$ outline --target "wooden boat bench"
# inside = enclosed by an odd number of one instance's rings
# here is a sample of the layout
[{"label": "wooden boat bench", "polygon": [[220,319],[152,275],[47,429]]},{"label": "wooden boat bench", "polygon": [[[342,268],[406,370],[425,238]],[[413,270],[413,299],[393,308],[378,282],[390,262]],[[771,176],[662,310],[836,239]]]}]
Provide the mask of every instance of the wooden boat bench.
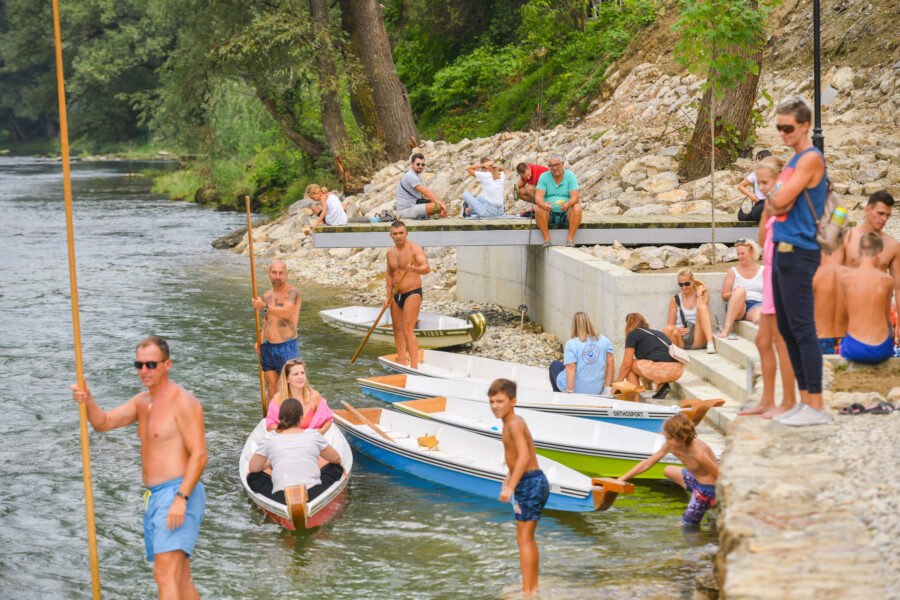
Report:
[{"label": "wooden boat bench", "polygon": [[604,511],[608,509],[612,506],[619,494],[632,494],[634,491],[634,485],[630,483],[622,483],[610,478],[592,478],[592,492],[597,510]]},{"label": "wooden boat bench", "polygon": [[725,403],[725,399],[718,399],[702,400],[694,398],[682,400],[680,406],[683,410],[683,414],[692,420],[695,425],[700,424],[710,408],[720,406]]}]

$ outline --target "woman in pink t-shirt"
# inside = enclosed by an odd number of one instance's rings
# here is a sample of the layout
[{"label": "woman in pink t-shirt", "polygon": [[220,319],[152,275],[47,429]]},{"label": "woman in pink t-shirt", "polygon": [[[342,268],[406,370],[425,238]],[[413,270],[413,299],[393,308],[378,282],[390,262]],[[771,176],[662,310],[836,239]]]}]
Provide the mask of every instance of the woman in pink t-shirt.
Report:
[{"label": "woman in pink t-shirt", "polygon": [[303,419],[300,424],[300,428],[304,429],[308,428],[315,429],[324,434],[333,423],[333,414],[324,398],[315,390],[311,387],[307,378],[305,362],[300,358],[287,361],[283,367],[279,383],[279,389],[269,404],[266,420],[266,426],[269,431],[276,429],[279,421],[279,413],[282,402],[288,398],[295,398],[300,402],[303,408]]},{"label": "woman in pink t-shirt", "polygon": [[[756,405],[738,413],[742,415],[758,415],[764,418],[771,418],[793,408],[796,402],[795,391],[795,378],[785,343],[777,328],[772,282],[772,265],[774,246],[772,229],[776,217],[764,210],[760,223],[759,240],[764,249],[763,297],[758,331],[755,342],[759,352],[763,381],[763,392],[760,402]],[[755,172],[759,188],[767,196],[775,189],[777,177],[784,164],[782,160],[774,156],[768,156],[759,162]],[[783,388],[783,399],[779,406],[775,406],[775,375],[780,365]]]}]

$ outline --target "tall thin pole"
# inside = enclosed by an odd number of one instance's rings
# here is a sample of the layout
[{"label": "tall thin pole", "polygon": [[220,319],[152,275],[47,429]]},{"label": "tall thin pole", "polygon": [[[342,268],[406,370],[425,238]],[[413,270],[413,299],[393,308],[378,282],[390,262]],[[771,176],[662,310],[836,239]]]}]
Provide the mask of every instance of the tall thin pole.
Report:
[{"label": "tall thin pole", "polygon": [[[79,390],[84,391],[86,387],[84,376],[80,330],[75,257],[71,185],[67,123],[58,0],[52,0],[60,124],[60,130],[68,245],[68,254],[77,384]],[[79,403],[80,434],[86,514],[93,598],[99,600],[101,596],[91,471],[89,442],[87,424],[86,403]]]},{"label": "tall thin pole", "polygon": [[[716,262],[717,251],[716,246],[715,198],[715,107],[714,70],[711,65],[709,73],[710,91],[710,102],[709,107],[710,119],[710,160],[711,172],[710,176],[711,194],[711,221],[712,263]],[[711,56],[715,58],[715,38],[713,38],[711,44]]]},{"label": "tall thin pole", "polygon": [[[253,299],[258,297],[257,290],[253,244],[253,238],[250,200],[249,196],[245,196],[246,209],[248,226],[248,235],[252,288]],[[258,356],[260,387],[263,417],[267,416],[268,407],[265,380],[261,364],[261,357]],[[261,343],[262,345],[259,312],[254,307],[257,346],[261,349]]]},{"label": "tall thin pole", "polygon": [[813,0],[813,22],[814,54],[814,125],[813,134],[811,140],[813,145],[822,152],[824,153],[824,138],[821,123],[821,105],[820,56],[820,0]]}]

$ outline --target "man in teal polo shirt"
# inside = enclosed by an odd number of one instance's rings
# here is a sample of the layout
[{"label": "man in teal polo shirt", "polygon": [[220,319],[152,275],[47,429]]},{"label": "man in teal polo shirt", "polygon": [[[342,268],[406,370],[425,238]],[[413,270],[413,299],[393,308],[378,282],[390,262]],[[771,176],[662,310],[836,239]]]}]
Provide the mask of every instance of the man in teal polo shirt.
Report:
[{"label": "man in teal polo shirt", "polygon": [[549,227],[568,227],[566,246],[575,247],[574,235],[582,219],[582,208],[579,202],[579,189],[576,176],[570,171],[564,168],[564,159],[558,155],[551,155],[547,164],[551,169],[541,175],[536,186],[534,203],[536,207],[535,212],[535,220],[544,239],[542,247],[546,248],[552,245],[549,233]]}]

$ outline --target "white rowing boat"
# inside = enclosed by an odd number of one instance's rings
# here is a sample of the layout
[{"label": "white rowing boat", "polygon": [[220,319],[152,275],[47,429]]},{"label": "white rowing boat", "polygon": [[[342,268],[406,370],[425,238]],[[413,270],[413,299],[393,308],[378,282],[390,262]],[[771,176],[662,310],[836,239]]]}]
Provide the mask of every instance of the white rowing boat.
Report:
[{"label": "white rowing boat", "polygon": [[[421,348],[440,348],[465,344],[476,341],[482,337],[486,329],[486,321],[482,313],[473,313],[464,319],[433,313],[421,312],[415,330],[416,337]],[[349,306],[341,308],[323,310],[319,313],[324,322],[347,332],[364,336],[371,327],[381,309],[372,307],[358,306]],[[394,344],[394,337],[390,312],[386,310],[370,338],[383,343]]]},{"label": "white rowing boat", "polygon": [[[663,422],[683,410],[677,406],[662,406],[645,403],[633,402],[586,394],[571,394],[522,388],[518,389],[517,396],[517,407],[576,417],[581,417],[653,432],[661,432]],[[418,375],[392,374],[381,376],[363,377],[356,379],[362,391],[366,394],[390,403],[407,400],[443,396],[487,403],[489,383],[481,381],[443,379]]]},{"label": "white rowing boat", "polygon": [[247,482],[250,460],[255,453],[259,441],[266,432],[265,419],[262,419],[252,431],[245,444],[239,462],[239,475],[245,491],[258,508],[289,530],[300,529],[307,529],[321,525],[333,516],[342,505],[346,492],[346,488],[353,465],[353,453],[340,429],[333,425],[324,434],[325,439],[340,454],[344,475],[316,498],[307,502],[304,497],[298,497],[295,502],[291,500],[292,496],[286,488],[285,493],[290,505],[282,504],[251,490]]},{"label": "white rowing boat", "polygon": [[[409,414],[376,408],[354,410],[334,410],[334,422],[344,431],[355,448],[378,461],[426,480],[494,500],[498,499],[504,479],[508,473],[502,442],[453,426]],[[551,492],[545,508],[566,511],[588,512],[610,508],[618,493],[631,493],[634,486],[603,479],[592,479],[568,467],[539,455],[538,463],[549,481]]]},{"label": "white rowing boat", "polygon": [[538,367],[465,354],[432,350],[420,350],[418,367],[414,368],[397,360],[396,354],[382,356],[378,359],[381,364],[390,370],[400,373],[447,379],[480,382],[489,384],[497,378],[506,378],[516,382],[520,389],[531,389],[552,392],[548,368]]}]

